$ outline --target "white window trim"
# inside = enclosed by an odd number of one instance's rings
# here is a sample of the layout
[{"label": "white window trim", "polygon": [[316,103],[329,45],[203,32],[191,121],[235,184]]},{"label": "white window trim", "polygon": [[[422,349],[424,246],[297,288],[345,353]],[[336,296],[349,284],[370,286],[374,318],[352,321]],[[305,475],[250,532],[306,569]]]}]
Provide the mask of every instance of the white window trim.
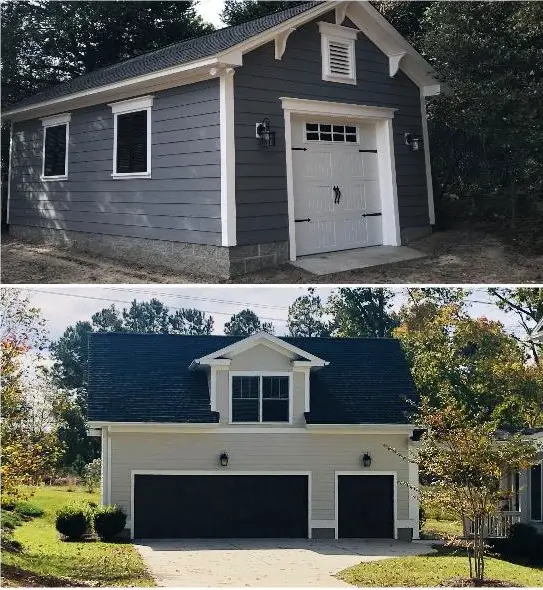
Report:
[{"label": "white window trim", "polygon": [[[302,122],[302,135],[301,142],[309,144],[318,145],[322,144],[329,145],[334,145],[353,146],[360,145],[360,131],[359,122],[349,122],[351,123],[328,121],[330,122],[325,123],[321,121],[314,121],[307,119]],[[326,124],[337,125],[345,127],[349,126],[351,127],[355,127],[356,131],[356,142],[349,142],[345,141],[341,142],[337,141],[311,140],[307,139],[307,130],[306,128],[307,124],[316,124]],[[343,136],[347,136],[346,132]],[[331,134],[334,133],[332,129]]]},{"label": "white window trim", "polygon": [[[151,178],[151,151],[152,129],[151,113],[154,97],[151,95],[110,104],[114,118],[114,132],[113,155],[113,171],[111,176],[118,179],[137,178]],[[118,115],[131,113],[141,111],[147,111],[147,171],[141,172],[119,173],[116,171],[117,161],[117,142],[118,120]]]},{"label": "white window trim", "polygon": [[[69,148],[69,130],[71,117],[71,113],[65,113],[41,119],[43,131],[42,146],[42,169],[40,179],[45,182],[67,180],[68,176]],[[61,125],[66,125],[66,140],[65,163],[65,172],[63,175],[47,176],[45,174],[45,154],[46,136],[47,128]]]},{"label": "white window trim", "polygon": [[335,471],[335,539],[338,540],[339,512],[339,506],[338,477],[343,475],[348,476],[371,476],[378,475],[393,476],[393,511],[394,523],[393,525],[394,539],[398,539],[397,497],[397,471]]},{"label": "white window trim", "polygon": [[[319,22],[319,29],[321,37],[322,75],[322,80],[327,81],[355,85],[357,84],[356,59],[355,43],[359,30],[325,22]],[[348,44],[349,48],[351,72],[349,76],[345,76],[331,73],[330,68],[330,64],[329,45],[330,41]]]},{"label": "white window trim", "polygon": [[[229,413],[228,424],[235,425],[259,425],[259,426],[293,424],[293,373],[282,371],[230,371],[229,376]],[[289,377],[289,417],[288,422],[280,422],[262,421],[262,379],[260,379],[259,388],[259,409],[260,421],[243,422],[239,421],[233,421],[233,412],[232,408],[233,380],[235,376],[256,377]]]}]

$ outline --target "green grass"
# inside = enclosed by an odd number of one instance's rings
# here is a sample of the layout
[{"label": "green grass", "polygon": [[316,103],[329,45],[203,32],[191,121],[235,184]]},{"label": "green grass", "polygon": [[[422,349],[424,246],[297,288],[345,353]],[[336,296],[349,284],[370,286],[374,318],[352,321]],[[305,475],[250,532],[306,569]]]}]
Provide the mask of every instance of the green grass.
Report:
[{"label": "green grass", "polygon": [[438,538],[463,537],[463,531],[461,522],[452,520],[447,520],[429,519],[429,517],[426,521],[422,531],[428,538]]},{"label": "green grass", "polygon": [[[393,587],[439,586],[443,581],[455,578],[469,578],[469,569],[467,556],[458,554],[451,554],[451,550],[447,548],[442,548],[437,555],[413,556],[388,559],[378,562],[362,563],[338,573],[338,578],[356,586]],[[543,570],[514,564],[499,559],[490,558],[486,559],[486,571],[485,578],[513,582],[518,585],[533,587],[543,586]]]},{"label": "green grass", "polygon": [[145,569],[144,563],[132,544],[123,542],[109,543],[97,541],[71,542],[61,541],[54,525],[56,510],[65,503],[75,500],[99,503],[98,494],[92,494],[78,488],[71,492],[64,488],[43,487],[38,489],[32,498],[32,502],[44,509],[44,514],[23,524],[14,530],[14,539],[24,545],[21,553],[2,552],[2,564],[21,568],[33,574],[68,579],[72,581],[101,586],[155,586],[154,582]]}]

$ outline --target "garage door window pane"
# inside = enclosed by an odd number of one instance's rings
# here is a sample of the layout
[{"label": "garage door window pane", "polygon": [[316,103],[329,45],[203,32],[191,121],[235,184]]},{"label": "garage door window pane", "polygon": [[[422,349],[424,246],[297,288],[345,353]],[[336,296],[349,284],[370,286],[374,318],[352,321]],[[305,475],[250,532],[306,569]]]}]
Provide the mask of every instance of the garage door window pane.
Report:
[{"label": "garage door window pane", "polygon": [[259,377],[234,376],[232,379],[232,422],[256,422],[260,421],[259,411],[260,407],[259,390]]},{"label": "garage door window pane", "polygon": [[357,126],[335,125],[316,123],[305,123],[305,133],[306,141],[318,141],[344,143],[357,143]]}]

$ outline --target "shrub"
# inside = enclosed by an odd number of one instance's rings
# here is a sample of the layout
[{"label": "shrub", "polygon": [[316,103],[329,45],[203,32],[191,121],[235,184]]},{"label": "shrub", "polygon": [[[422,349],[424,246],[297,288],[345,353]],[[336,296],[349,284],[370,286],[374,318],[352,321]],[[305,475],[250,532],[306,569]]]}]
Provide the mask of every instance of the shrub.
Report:
[{"label": "shrub", "polygon": [[127,516],[121,507],[115,505],[99,507],[95,510],[93,515],[94,529],[101,539],[109,540],[122,532],[125,527]]},{"label": "shrub", "polygon": [[14,498],[8,497],[2,497],[0,506],[3,511],[13,511],[17,502]]},{"label": "shrub", "polygon": [[101,459],[94,459],[93,461],[85,465],[82,469],[82,476],[83,482],[88,492],[90,493],[94,492],[96,488],[100,487],[101,475]]},{"label": "shrub", "polygon": [[422,531],[426,522],[426,512],[423,506],[419,506],[419,531]]},{"label": "shrub", "polygon": [[20,515],[14,512],[4,512],[2,515],[2,519],[1,523],[2,529],[12,530],[18,526],[22,525],[23,520]]},{"label": "shrub", "polygon": [[72,503],[66,505],[58,510],[55,524],[57,531],[69,539],[80,539],[92,529],[92,513],[89,505]]},{"label": "shrub", "polygon": [[500,555],[503,559],[529,565],[538,566],[543,565],[543,534],[538,534],[537,530],[533,526],[523,523],[517,523],[512,526],[510,532],[509,537],[504,539],[491,539],[489,543],[493,550]]},{"label": "shrub", "polygon": [[15,504],[14,510],[19,514],[32,518],[41,516],[44,514],[44,510],[38,505],[32,502],[28,501],[20,501]]}]

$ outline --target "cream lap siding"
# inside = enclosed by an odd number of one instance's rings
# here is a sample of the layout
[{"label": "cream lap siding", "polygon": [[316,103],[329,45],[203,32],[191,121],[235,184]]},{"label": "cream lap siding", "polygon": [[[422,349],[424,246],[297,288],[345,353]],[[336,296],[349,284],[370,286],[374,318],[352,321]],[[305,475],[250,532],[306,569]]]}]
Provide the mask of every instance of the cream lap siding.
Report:
[{"label": "cream lap siding", "polygon": [[70,231],[117,236],[214,245],[221,244],[219,90],[218,79],[190,85],[156,92],[151,113],[152,128],[151,135],[151,178],[114,179],[111,175],[113,168],[113,116],[111,107],[105,104],[72,111],[70,124],[68,178],[61,181],[41,182],[43,128],[39,119],[14,123],[11,182],[10,221],[11,225]]},{"label": "cream lap siding", "polygon": [[[333,520],[335,511],[335,471],[396,471],[398,482],[409,480],[408,463],[384,447],[385,443],[407,455],[407,435],[363,435],[341,434],[322,435],[305,433],[280,434],[230,433],[210,433],[188,434],[166,433],[159,434],[135,433],[112,433],[111,502],[119,504],[130,512],[131,470],[200,470],[204,471],[219,470],[218,457],[223,450],[229,454],[229,465],[224,471],[312,471],[312,520]],[[397,520],[409,520],[409,494],[407,486],[397,483]],[[371,469],[360,468],[360,455],[368,451],[372,457]]]},{"label": "cream lap siding", "polygon": [[292,369],[291,360],[284,354],[278,352],[265,345],[257,345],[233,357],[230,364],[230,370],[233,371],[291,371]]}]

